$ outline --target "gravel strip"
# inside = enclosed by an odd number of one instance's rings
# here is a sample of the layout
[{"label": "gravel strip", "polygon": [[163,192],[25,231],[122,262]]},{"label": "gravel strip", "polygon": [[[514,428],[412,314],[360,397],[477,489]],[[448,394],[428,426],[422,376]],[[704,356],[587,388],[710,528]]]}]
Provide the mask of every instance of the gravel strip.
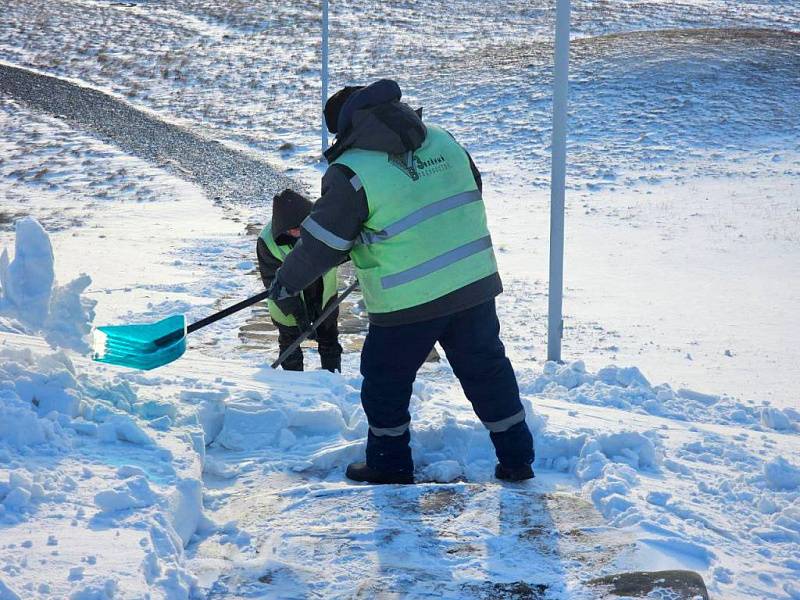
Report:
[{"label": "gravel strip", "polygon": [[75,127],[95,133],[101,139],[116,145],[127,153],[167,168],[179,177],[197,184],[203,188],[211,198],[224,205],[236,203],[252,206],[268,205],[273,195],[288,187],[304,192],[302,185],[282,174],[274,166],[180,126],[163,121],[153,114],[144,112],[123,101],[95,89],[80,86],[62,79],[33,72],[26,69],[0,64],[0,92],[32,108],[65,120]]}]

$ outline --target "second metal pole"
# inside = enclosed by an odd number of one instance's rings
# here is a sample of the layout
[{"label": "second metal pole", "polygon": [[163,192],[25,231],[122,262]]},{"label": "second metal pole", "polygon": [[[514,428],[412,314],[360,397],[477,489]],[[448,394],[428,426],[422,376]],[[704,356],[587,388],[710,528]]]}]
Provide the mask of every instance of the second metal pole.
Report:
[{"label": "second metal pole", "polygon": [[322,0],[322,18],[321,67],[322,78],[321,105],[321,149],[324,154],[328,147],[328,132],[324,115],[324,109],[328,96],[328,23],[329,19],[328,14],[328,0]]}]

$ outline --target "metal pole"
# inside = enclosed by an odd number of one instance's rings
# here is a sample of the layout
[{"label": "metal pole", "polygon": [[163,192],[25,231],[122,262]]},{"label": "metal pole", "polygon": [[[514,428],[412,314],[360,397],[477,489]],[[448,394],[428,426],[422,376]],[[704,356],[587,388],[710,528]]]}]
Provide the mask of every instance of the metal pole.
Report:
[{"label": "metal pole", "polygon": [[321,47],[322,59],[322,80],[321,103],[322,107],[321,112],[321,149],[323,154],[328,147],[328,132],[324,116],[324,107],[328,97],[328,20],[328,0],[322,0],[322,43]]},{"label": "metal pole", "polygon": [[557,0],[556,15],[554,62],[552,150],[551,171],[551,203],[549,276],[548,339],[547,359],[551,361],[561,361],[561,342],[563,335],[563,314],[562,310],[563,290],[564,224],[566,165],[566,137],[567,115],[568,73],[570,22],[570,0]]}]

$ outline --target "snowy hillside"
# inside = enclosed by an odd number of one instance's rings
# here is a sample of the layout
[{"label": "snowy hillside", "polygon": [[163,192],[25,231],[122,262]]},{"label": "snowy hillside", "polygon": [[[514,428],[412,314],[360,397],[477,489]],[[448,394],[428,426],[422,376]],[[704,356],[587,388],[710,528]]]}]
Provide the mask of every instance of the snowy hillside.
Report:
[{"label": "snowy hillside", "polygon": [[[191,335],[186,356],[162,369],[143,374],[93,363],[87,357],[91,325],[154,320],[178,312],[196,319],[262,289],[255,272],[255,236],[287,174],[298,188],[318,190],[319,4],[298,2],[5,0],[0,18],[0,207],[0,364],[0,599],[55,598],[598,598],[603,590],[587,582],[602,575],[637,570],[688,569],[702,574],[712,599],[800,599],[800,318],[800,6],[793,1],[573,2],[571,121],[568,158],[565,366],[545,362],[552,10],[551,2],[331,2],[332,86],[396,76],[411,103],[467,145],[484,175],[486,202],[505,287],[498,304],[505,342],[515,367],[536,445],[535,482],[503,486],[493,480],[494,451],[444,359],[423,366],[412,396],[412,438],[419,485],[405,488],[352,485],[342,475],[347,463],[362,456],[367,426],[359,401],[358,355],[366,323],[361,305],[348,302],[342,318],[346,349],[342,374],[271,372],[278,344],[261,306]],[[11,65],[70,80],[76,87],[14,73]],[[147,130],[178,136],[180,144],[150,143]],[[113,117],[131,128],[108,128],[116,101],[130,103]]]}]

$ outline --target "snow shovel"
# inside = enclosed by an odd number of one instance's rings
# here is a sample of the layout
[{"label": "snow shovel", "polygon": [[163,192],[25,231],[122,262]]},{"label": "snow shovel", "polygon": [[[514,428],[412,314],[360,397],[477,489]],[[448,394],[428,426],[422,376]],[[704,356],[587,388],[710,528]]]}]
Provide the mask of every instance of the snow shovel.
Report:
[{"label": "snow shovel", "polygon": [[[172,362],[182,356],[186,348],[186,335],[267,298],[269,292],[266,290],[258,294],[187,326],[185,315],[174,315],[153,323],[97,327],[93,332],[93,360],[101,362],[143,370],[150,370]],[[307,332],[299,338],[298,346],[355,287],[355,282],[333,303],[323,313]],[[279,360],[284,360],[289,355],[285,353]]]},{"label": "snow shovel", "polygon": [[186,350],[186,335],[267,298],[269,293],[265,291],[187,326],[185,315],[174,315],[153,323],[96,327],[93,332],[93,360],[143,370],[149,370],[169,363],[180,357]]}]

